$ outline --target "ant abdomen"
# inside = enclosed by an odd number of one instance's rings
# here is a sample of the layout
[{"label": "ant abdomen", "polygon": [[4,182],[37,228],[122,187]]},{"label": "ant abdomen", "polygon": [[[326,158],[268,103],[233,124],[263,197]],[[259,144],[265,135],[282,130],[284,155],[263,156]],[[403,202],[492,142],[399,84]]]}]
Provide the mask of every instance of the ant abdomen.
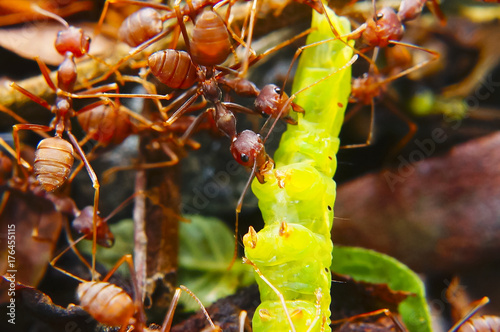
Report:
[{"label": "ant abdomen", "polygon": [[223,20],[219,15],[212,11],[205,11],[198,19],[193,29],[192,38],[190,45],[190,51],[192,59],[195,63],[204,66],[212,66],[222,64],[231,52],[232,47],[227,29]]},{"label": "ant abdomen", "polygon": [[37,179],[45,190],[49,192],[54,190],[61,186],[68,177],[74,160],[73,152],[73,148],[71,144],[65,140],[59,137],[52,137],[41,140],[38,145],[35,154],[34,169]]},{"label": "ant abdomen", "polygon": [[154,52],[148,59],[148,64],[154,76],[162,83],[173,89],[186,89],[193,85],[197,80],[197,76],[196,67],[191,60],[191,58],[187,52],[170,49]]},{"label": "ant abdomen", "polygon": [[123,289],[113,284],[106,282],[93,282],[83,282],[78,287],[77,292],[81,307],[100,323],[111,326],[124,326],[133,323],[133,317],[135,313],[135,307],[132,299]]},{"label": "ant abdomen", "polygon": [[160,14],[155,10],[151,8],[143,8],[127,17],[121,25],[118,33],[119,39],[126,43],[131,47],[135,47],[157,35],[163,31],[163,22]]},{"label": "ant abdomen", "polygon": [[90,110],[77,115],[78,121],[83,130],[88,134],[90,138],[95,140],[106,146],[110,143],[116,145],[122,142],[132,133],[134,129],[128,115],[118,110],[112,105],[100,105]]},{"label": "ant abdomen", "polygon": [[500,317],[496,316],[488,315],[484,315],[486,316],[475,317],[464,323],[458,330],[458,332],[489,332],[500,331]]}]

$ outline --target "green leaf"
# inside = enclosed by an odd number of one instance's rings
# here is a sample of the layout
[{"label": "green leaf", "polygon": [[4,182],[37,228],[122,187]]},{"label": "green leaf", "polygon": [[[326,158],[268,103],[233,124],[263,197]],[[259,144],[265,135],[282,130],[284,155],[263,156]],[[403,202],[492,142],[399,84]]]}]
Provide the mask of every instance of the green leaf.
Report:
[{"label": "green leaf", "polygon": [[406,291],[415,294],[415,296],[411,296],[399,304],[399,311],[405,324],[410,332],[431,332],[431,322],[429,309],[425,299],[425,289],[422,281],[416,274],[405,265],[393,258],[383,254],[370,250],[360,248],[348,247],[334,247],[333,252],[333,263],[331,269],[335,273],[350,275],[354,280],[375,283],[383,283],[388,285],[392,290],[399,291]]},{"label": "green leaf", "polygon": [[[192,215],[185,218],[192,220],[190,223],[181,223],[180,230],[179,275],[179,281],[196,294],[205,305],[209,305],[218,299],[234,293],[240,287],[248,285],[254,282],[252,267],[243,263],[238,259],[229,271],[228,268],[233,256],[234,248],[234,237],[232,231],[221,221],[215,218]],[[198,305],[189,299],[184,302],[187,310],[199,310]],[[180,299],[187,299],[187,296]]]}]

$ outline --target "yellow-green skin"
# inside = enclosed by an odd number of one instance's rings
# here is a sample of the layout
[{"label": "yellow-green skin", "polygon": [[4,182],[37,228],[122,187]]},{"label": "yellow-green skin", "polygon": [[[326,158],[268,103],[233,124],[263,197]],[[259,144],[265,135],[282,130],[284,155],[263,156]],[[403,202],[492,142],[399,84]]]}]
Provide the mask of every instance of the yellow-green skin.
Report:
[{"label": "yellow-green skin", "polygon": [[[330,233],[332,227],[336,185],[332,178],[337,167],[336,156],[339,146],[338,138],[350,92],[351,80],[351,69],[346,68],[297,96],[295,102],[305,109],[305,116],[298,114],[298,125],[289,125],[283,136],[279,148],[275,154],[276,169],[274,173],[266,175],[266,183],[253,182],[252,189],[257,197],[266,225],[258,234],[255,248],[245,241],[245,254],[260,270],[265,277],[283,294],[296,331],[330,331],[330,292],[331,276],[330,272],[332,245]],[[352,56],[352,50],[338,40],[307,49],[302,54],[294,81],[293,91],[297,91],[325,77],[348,62]],[[261,303],[253,317],[253,331],[287,331],[291,329],[278,296],[263,280],[256,275],[261,294]],[[307,44],[334,37],[325,16],[314,12],[312,26],[319,28],[308,37]],[[331,21],[341,35],[350,32],[350,24],[346,19],[338,17],[329,10]],[[280,233],[280,226],[284,220],[289,230]]]}]

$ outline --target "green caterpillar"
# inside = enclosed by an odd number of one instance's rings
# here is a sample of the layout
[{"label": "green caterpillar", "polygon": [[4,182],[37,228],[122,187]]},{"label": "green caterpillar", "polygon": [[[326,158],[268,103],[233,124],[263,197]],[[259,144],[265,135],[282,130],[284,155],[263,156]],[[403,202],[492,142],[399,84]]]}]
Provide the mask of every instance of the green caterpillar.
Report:
[{"label": "green caterpillar", "polygon": [[[260,290],[262,303],[257,309],[253,319],[253,331],[317,331],[321,330],[330,331],[330,290],[331,276],[329,268],[332,260],[332,244],[330,234],[333,218],[333,208],[336,192],[336,185],[332,178],[337,167],[336,156],[339,146],[338,138],[351,88],[351,69],[346,68],[297,95],[296,102],[306,110],[305,116],[298,113],[298,125],[289,125],[281,140],[279,148],[275,154],[276,170],[271,174],[266,174],[264,185],[255,180],[251,186],[257,197],[266,225],[260,232],[250,231],[243,239],[246,257],[277,290],[273,290],[261,277],[256,277]],[[294,81],[293,91],[298,91],[318,81],[346,65],[352,56],[352,50],[339,40],[308,48],[302,54]],[[313,12],[312,27],[318,27],[307,39],[307,44],[333,38],[333,34],[325,16]],[[327,9],[331,22],[341,35],[350,32],[350,25],[347,19],[337,17],[331,10]],[[283,296],[284,302],[278,295],[278,291]],[[283,312],[286,304],[287,313]]]}]

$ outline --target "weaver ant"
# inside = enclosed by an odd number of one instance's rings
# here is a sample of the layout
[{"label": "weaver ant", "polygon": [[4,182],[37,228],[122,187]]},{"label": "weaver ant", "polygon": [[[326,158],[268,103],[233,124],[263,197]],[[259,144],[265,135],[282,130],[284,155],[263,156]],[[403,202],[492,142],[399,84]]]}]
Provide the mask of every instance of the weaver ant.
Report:
[{"label": "weaver ant", "polygon": [[[94,238],[96,234],[96,222],[97,218],[100,187],[97,177],[86,156],[72,132],[70,119],[78,114],[89,111],[108,102],[104,100],[98,101],[84,107],[77,112],[73,109],[72,99],[67,95],[73,93],[77,77],[75,58],[81,57],[87,54],[90,46],[90,38],[80,29],[70,26],[65,20],[54,14],[38,8],[37,10],[47,16],[56,20],[67,28],[59,32],[55,42],[55,48],[64,58],[57,71],[57,86],[49,76],[49,68],[40,60],[35,57],[47,85],[57,94],[54,106],[15,83],[11,83],[11,87],[20,92],[35,102],[51,111],[55,116],[49,126],[44,125],[21,123],[13,126],[13,134],[15,146],[17,163],[21,165],[19,130],[27,130],[47,132],[55,130],[55,137],[48,137],[39,142],[35,153],[34,170],[35,176],[45,191],[50,192],[60,187],[68,178],[74,159],[75,150],[85,166],[93,184],[94,190],[94,209],[93,213],[94,227]],[[113,85],[96,88],[92,91],[100,92],[115,89]],[[69,141],[61,137],[65,131]],[[32,170],[30,165],[27,170]]]},{"label": "weaver ant", "polygon": [[[174,31],[177,31],[171,42],[171,47],[175,48],[179,34],[179,28],[186,36],[186,30],[183,24],[173,25],[164,30],[163,22],[176,18],[181,23],[186,15],[194,22],[199,13],[206,7],[211,5],[214,10],[226,4],[232,5],[232,2],[228,0],[214,0],[188,1],[184,7],[180,8],[180,1],[176,1],[173,9],[166,5],[130,0],[107,0],[104,7],[99,21],[95,33],[98,34],[103,23],[110,4],[113,3],[125,3],[145,7],[132,14],[124,20],[118,32],[119,38],[130,46],[135,48],[130,51],[128,55],[115,64],[111,70],[94,82],[105,80],[125,62],[133,56],[137,54],[152,44],[160,40]],[[238,36],[231,32],[234,38],[239,40]],[[158,10],[167,12],[162,15]],[[228,8],[227,17],[229,14],[230,8]]]},{"label": "weaver ant", "polygon": [[[57,262],[70,248],[77,252],[74,247],[79,240],[73,242],[69,236],[71,244],[51,261],[50,265],[59,271],[79,281],[77,293],[81,307],[86,311],[97,321],[102,324],[112,327],[119,327],[121,332],[126,331],[131,327],[135,330],[142,332],[155,331],[160,331],[164,332],[169,331],[172,325],[173,315],[179,300],[182,291],[188,293],[200,306],[211,327],[211,331],[222,331],[221,328],[214,324],[205,308],[201,302],[189,289],[182,285],[176,288],[175,292],[161,328],[154,324],[149,327],[147,327],[143,304],[142,305],[140,293],[135,274],[132,255],[128,254],[123,256],[115,264],[112,268],[101,281],[87,281],[55,265]],[[126,263],[129,269],[132,281],[134,292],[133,298],[122,288],[108,281],[110,278],[123,263]],[[76,254],[87,267],[88,263],[82,258],[81,254]],[[92,271],[92,276],[96,273]]]},{"label": "weaver ant", "polygon": [[[374,100],[381,97],[386,91],[389,83],[397,79],[407,75],[425,66],[439,58],[439,53],[422,47],[401,42],[404,30],[403,23],[416,18],[421,11],[425,2],[403,0],[398,15],[392,8],[386,7],[377,12],[375,18],[371,18],[357,29],[350,33],[340,36],[327,15],[327,20],[335,37],[304,46],[297,50],[292,63],[296,60],[303,50],[312,47],[335,40],[344,38],[351,39],[358,39],[362,37],[370,47],[360,51],[352,49],[370,63],[370,70],[361,77],[353,79],[351,96],[349,102],[358,104],[346,116],[344,122],[348,120],[365,105],[371,105],[370,127],[367,139],[364,143],[347,145],[340,148],[364,147],[371,144],[374,124]],[[375,47],[385,47],[387,46],[403,47],[421,50],[429,53],[432,57],[411,67],[386,77],[381,74],[375,62],[378,48],[374,53],[372,59],[366,57],[362,52]],[[408,142],[417,130],[416,125],[394,107],[389,108],[408,125],[409,131],[393,150],[397,151]],[[345,44],[352,48],[349,44]]]},{"label": "weaver ant", "polygon": [[[264,140],[261,139],[259,135],[249,130],[244,131],[234,138],[231,144],[231,151],[236,161],[242,165],[253,169],[238,201],[236,209],[236,230],[238,226],[238,218],[243,202],[244,197],[255,175],[260,183],[265,183],[265,174],[269,175],[274,170],[274,162],[270,156],[265,152],[264,144],[278,121],[291,108],[295,109],[301,106],[293,107],[293,100],[301,93],[326,80],[340,71],[352,65],[357,59],[357,54],[343,66],[334,70],[326,76],[307,86],[297,91],[289,97],[281,90],[273,89],[272,100],[270,111],[273,116],[274,120]],[[236,235],[235,251],[231,265],[234,263],[237,255],[237,233]],[[305,116],[305,112],[298,112]],[[295,120],[292,124],[296,125]]]}]

